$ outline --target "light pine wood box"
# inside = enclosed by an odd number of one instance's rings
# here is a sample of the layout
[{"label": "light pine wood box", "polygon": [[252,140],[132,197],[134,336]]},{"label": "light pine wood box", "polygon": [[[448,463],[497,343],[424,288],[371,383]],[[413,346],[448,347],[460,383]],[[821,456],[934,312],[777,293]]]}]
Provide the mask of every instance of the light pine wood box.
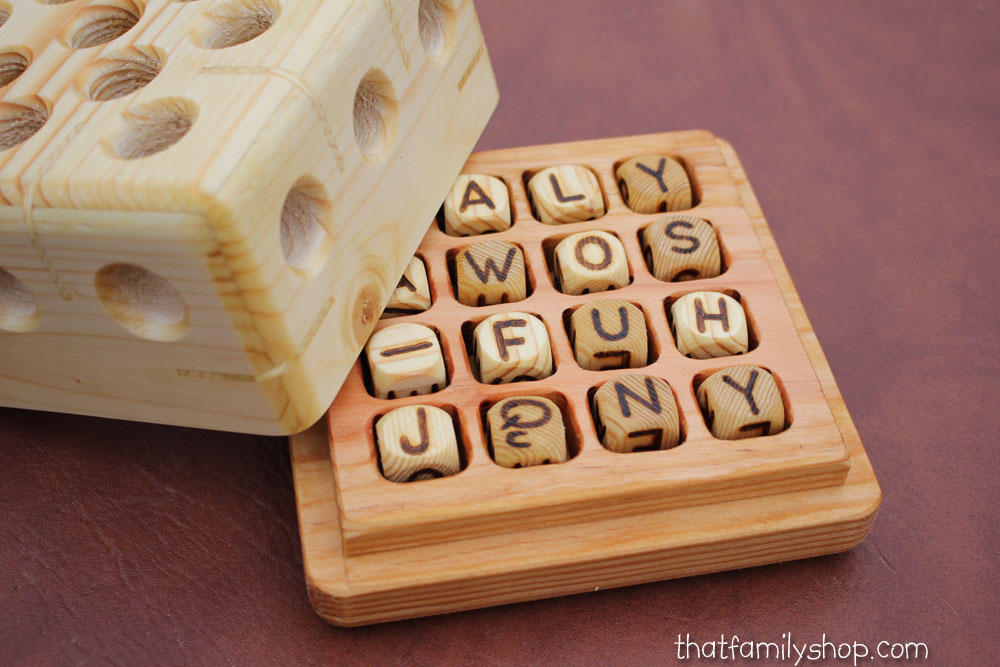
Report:
[{"label": "light pine wood box", "polygon": [[[463,171],[504,177],[513,195],[515,226],[489,237],[454,238],[433,227],[418,251],[428,267],[435,302],[427,312],[382,323],[423,322],[439,330],[449,366],[449,387],[432,395],[375,400],[364,388],[361,364],[355,365],[324,422],[291,440],[308,593],[318,613],[333,624],[356,625],[461,610],[846,551],[867,536],[880,501],[880,491],[860,440],[733,147],[706,132],[683,132],[485,152],[472,156]],[[602,296],[625,299],[643,306],[659,357],[640,371],[667,379],[677,396],[685,437],[678,449],[617,455],[603,448],[597,438],[587,398],[594,387],[627,371],[585,371],[576,365],[562,324],[564,311]],[[637,232],[663,215],[639,215],[626,208],[614,181],[614,166],[632,156],[663,153],[680,159],[691,175],[699,204],[689,212],[710,221],[719,233],[728,269],[719,277],[685,283],[657,282],[644,265]],[[372,426],[380,414],[411,403],[446,407],[456,418],[468,465],[455,476],[400,485],[380,477]],[[738,364],[755,364],[773,371],[781,384],[792,425],[779,435],[723,442],[712,437],[695,402],[694,384],[715,370]],[[579,453],[566,463],[511,470],[492,463],[486,449],[482,406],[512,395],[543,395],[562,403]],[[548,327],[558,370],[546,380],[493,386],[476,383],[463,342],[463,325],[512,308],[540,315]],[[746,306],[759,344],[746,355],[708,360],[686,359],[673,347],[665,312],[672,297],[700,289],[738,291]],[[533,293],[523,302],[476,308],[461,306],[454,298],[447,267],[448,253],[483,238],[507,240],[522,246],[533,277]],[[558,293],[547,274],[546,249],[566,234],[589,229],[611,230],[625,242],[634,282],[622,290],[576,297]],[[524,187],[524,175],[555,164],[585,164],[599,176],[609,214],[591,222],[549,227],[533,220]]]},{"label": "light pine wood box", "polygon": [[[472,0],[215,0],[74,0],[64,3],[18,0],[0,3],[0,75],[20,74],[0,90],[0,137],[44,121],[24,142],[0,152],[0,405],[265,434],[295,433],[313,424],[330,404],[447,191],[496,106],[498,95]],[[177,139],[164,150],[136,160],[122,156]],[[140,78],[147,85],[118,99],[104,99]],[[282,224],[296,251],[288,256],[282,242]],[[221,48],[222,43],[253,36],[249,41]]]}]

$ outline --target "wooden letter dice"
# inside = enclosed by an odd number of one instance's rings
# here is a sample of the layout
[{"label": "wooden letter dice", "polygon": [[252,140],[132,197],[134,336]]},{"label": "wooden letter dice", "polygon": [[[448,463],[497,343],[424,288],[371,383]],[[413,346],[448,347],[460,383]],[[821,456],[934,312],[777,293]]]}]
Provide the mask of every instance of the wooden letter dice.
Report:
[{"label": "wooden letter dice", "polygon": [[570,322],[570,336],[576,360],[581,367],[590,370],[603,370],[641,367],[646,365],[648,356],[648,339],[644,315],[638,307],[626,301],[614,299],[600,299],[583,306],[573,312]]},{"label": "wooden letter dice", "polygon": [[700,386],[697,393],[699,403],[705,415],[707,425],[717,438],[731,440],[770,435],[782,431],[785,426],[785,414],[784,405],[776,381],[768,371],[754,366],[735,366],[717,372],[707,378]]},{"label": "wooden letter dice", "polygon": [[721,253],[715,231],[708,222],[692,216],[672,216],[652,224],[641,232],[643,252],[649,271],[659,280],[673,282],[715,277],[721,273],[722,267]]},{"label": "wooden letter dice", "polygon": [[601,231],[591,231],[574,234],[565,238],[556,246],[554,260],[554,272],[558,288],[565,294],[578,295],[625,287],[630,283],[629,269],[623,244],[615,235]]},{"label": "wooden letter dice", "polygon": [[422,261],[415,256],[411,261],[397,285],[382,316],[383,319],[422,312],[431,306],[431,299],[426,269]]},{"label": "wooden letter dice", "polygon": [[744,311],[740,303],[727,295],[715,292],[695,292],[682,297],[673,304],[671,310],[677,348],[684,355],[698,359],[705,359],[740,354],[748,352],[749,338],[748,329]]},{"label": "wooden letter dice", "polygon": [[623,453],[637,451],[668,449],[677,446],[680,440],[680,429],[679,414],[673,393],[668,383],[661,379],[641,374],[629,374],[603,384],[594,395],[594,410],[602,444],[609,450]]},{"label": "wooden letter dice", "polygon": [[478,364],[480,381],[487,384],[501,384],[527,379],[541,379],[553,374],[553,363],[549,339],[544,323],[533,315],[521,312],[508,312],[491,316],[477,325],[474,332],[476,364]]},{"label": "wooden letter dice", "polygon": [[520,248],[510,243],[498,241],[485,241],[469,246],[458,253],[455,260],[457,297],[460,302],[468,306],[481,306],[520,301],[526,298],[527,288],[524,259]]},{"label": "wooden letter dice", "polygon": [[588,168],[572,165],[547,168],[537,173],[530,179],[528,187],[533,208],[538,219],[545,224],[558,224],[584,221],[602,217],[605,213],[604,200],[596,176]]},{"label": "wooden letter dice", "polygon": [[491,407],[487,414],[493,458],[496,463],[504,467],[515,468],[566,461],[568,457],[566,434],[561,412],[557,405],[550,400],[542,397],[524,397],[507,397]]},{"label": "wooden letter dice", "polygon": [[510,228],[512,221],[510,202],[506,185],[500,178],[484,175],[463,175],[459,176],[445,201],[443,209],[446,234],[454,236],[468,236],[500,231]]},{"label": "wooden letter dice", "polygon": [[634,212],[646,214],[690,209],[692,205],[692,193],[690,181],[683,166],[674,159],[664,156],[647,155],[634,158],[622,164],[616,171],[616,175],[623,200]]},{"label": "wooden letter dice", "polygon": [[452,418],[446,411],[433,406],[413,405],[393,410],[382,417],[376,424],[376,439],[383,476],[391,481],[400,482],[416,481],[455,474],[461,469],[461,461]]},{"label": "wooden letter dice", "polygon": [[388,326],[372,335],[366,347],[367,358],[375,396],[384,399],[425,394],[436,392],[447,384],[447,376],[441,346],[434,331],[423,325],[411,323]]}]

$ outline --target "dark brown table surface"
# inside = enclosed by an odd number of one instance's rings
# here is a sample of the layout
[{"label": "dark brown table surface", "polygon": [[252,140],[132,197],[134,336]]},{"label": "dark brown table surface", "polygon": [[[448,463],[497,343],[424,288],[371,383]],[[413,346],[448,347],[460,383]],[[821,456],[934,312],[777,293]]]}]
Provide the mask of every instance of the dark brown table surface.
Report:
[{"label": "dark brown table surface", "polygon": [[503,99],[479,146],[483,149],[671,130],[707,128],[736,145],[879,476],[885,500],[869,539],[848,554],[564,598],[351,630],[328,627],[311,610],[305,592],[286,440],[0,409],[0,663],[344,662],[604,663],[669,661],[679,632],[707,642],[724,634],[780,643],[783,632],[800,641],[921,641],[929,645],[932,665],[998,664],[998,412],[1000,364],[1000,261],[1000,3],[980,1],[642,2],[479,0],[478,6]]}]

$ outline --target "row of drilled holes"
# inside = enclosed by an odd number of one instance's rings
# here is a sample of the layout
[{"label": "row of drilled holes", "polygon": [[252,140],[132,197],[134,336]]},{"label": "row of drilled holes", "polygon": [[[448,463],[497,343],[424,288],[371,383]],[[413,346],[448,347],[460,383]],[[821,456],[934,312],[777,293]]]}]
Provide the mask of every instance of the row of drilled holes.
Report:
[{"label": "row of drilled holes", "polygon": [[[217,49],[229,47],[244,43],[264,33],[276,20],[281,8],[274,0],[232,0],[210,13],[206,13],[191,35],[191,41],[201,48]],[[118,4],[99,4],[90,6],[81,11],[60,37],[67,46],[76,49],[92,48],[111,41],[123,35],[138,23],[142,13],[142,7],[131,0],[118,0]],[[119,85],[112,89],[102,88],[101,92],[106,93],[110,90],[114,95],[106,96],[95,94],[88,88],[88,97],[93,100],[107,100],[126,95],[146,85],[158,72],[162,64],[162,52],[146,47],[140,50],[133,48],[125,49],[103,59],[98,64],[102,76],[111,76],[119,81]],[[8,85],[26,71],[31,61],[31,51],[24,47],[8,47],[0,56],[0,87]],[[0,3],[0,27],[9,19],[12,9]],[[51,0],[41,4],[62,4],[68,0]]]},{"label": "row of drilled holes", "polygon": [[[201,48],[216,49],[227,48],[248,42],[264,33],[277,21],[282,6],[275,0],[232,0],[204,14],[191,35],[192,42]],[[64,42],[73,48],[89,48],[109,42],[124,34],[138,23],[142,12],[141,7],[131,0],[119,0],[120,5],[95,5],[87,8],[77,17],[63,36]],[[152,47],[124,49],[103,59],[95,66],[101,76],[114,78],[119,84],[111,89],[102,86],[101,91],[115,93],[107,96],[95,93],[90,85],[85,88],[91,100],[109,100],[129,94],[149,83],[162,67],[163,52]],[[447,51],[447,11],[435,0],[421,0],[418,12],[418,22],[421,41],[429,57],[437,62]],[[30,49],[22,47],[9,47],[0,56],[0,87],[6,86],[25,72],[31,61]],[[0,2],[0,28],[6,23],[13,11],[8,2]],[[70,0],[38,0],[44,4],[61,4]],[[171,0],[175,2],[186,2],[192,0]]]},{"label": "row of drilled holes", "polygon": [[[161,277],[139,266],[118,263],[105,266],[96,273],[94,282],[97,297],[108,314],[123,327],[135,334],[148,339],[160,341],[171,341],[181,339],[190,328],[187,307],[177,290]],[[8,271],[0,268],[0,329],[21,333],[35,329],[41,320],[35,299],[24,283]]]}]

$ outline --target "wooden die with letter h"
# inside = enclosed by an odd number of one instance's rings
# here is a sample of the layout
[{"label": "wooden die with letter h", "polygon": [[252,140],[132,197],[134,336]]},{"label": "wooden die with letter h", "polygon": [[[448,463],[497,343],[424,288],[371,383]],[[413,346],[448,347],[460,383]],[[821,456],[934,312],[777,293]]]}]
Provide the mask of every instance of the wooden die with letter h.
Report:
[{"label": "wooden die with letter h", "polygon": [[[116,0],[112,4],[18,2],[0,30],[0,43],[24,43],[3,57],[13,63],[0,99],[0,333],[4,370],[0,383],[0,404],[245,432],[276,434],[300,431],[315,422],[327,407],[371,332],[432,218],[497,103],[497,91],[471,0],[367,0],[351,3],[298,0],[205,0],[187,3]],[[403,307],[420,308],[422,301],[413,297]]]}]

